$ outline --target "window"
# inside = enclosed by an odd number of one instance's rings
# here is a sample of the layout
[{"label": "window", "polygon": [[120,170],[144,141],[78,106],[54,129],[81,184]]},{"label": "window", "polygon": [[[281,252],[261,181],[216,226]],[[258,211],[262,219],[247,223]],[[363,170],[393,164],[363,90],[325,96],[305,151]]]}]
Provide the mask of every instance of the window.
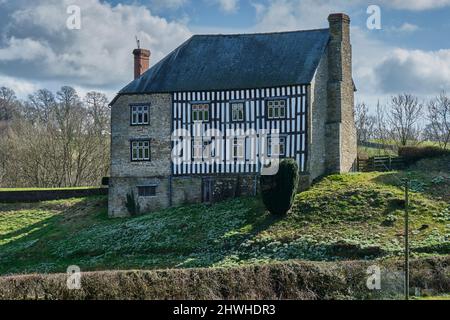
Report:
[{"label": "window", "polygon": [[194,139],[193,142],[193,158],[196,159],[200,159],[200,161],[203,157],[203,141],[200,139]]},{"label": "window", "polygon": [[142,141],[132,141],[131,144],[131,157],[132,161],[149,161],[150,159],[150,141],[148,140],[144,140]]},{"label": "window", "polygon": [[138,195],[141,197],[151,197],[156,196],[156,186],[138,186]]},{"label": "window", "polygon": [[195,121],[209,121],[209,104],[193,104],[192,107],[192,120]]},{"label": "window", "polygon": [[267,102],[267,108],[268,118],[271,119],[280,119],[285,118],[286,114],[286,100],[270,100],[268,101]]},{"label": "window", "polygon": [[211,139],[210,141],[201,139],[194,139],[193,142],[193,159],[200,160],[208,160],[214,157],[215,157],[214,138],[209,138]]},{"label": "window", "polygon": [[279,143],[275,143],[277,142],[276,140],[278,139],[274,139],[269,137],[268,140],[268,156],[272,157],[273,155],[274,157],[281,156],[285,156],[286,141],[286,137],[279,137],[278,140]]},{"label": "window", "polygon": [[244,158],[244,139],[242,138],[235,138],[233,139],[232,152],[232,156],[233,158],[242,159]]},{"label": "window", "polygon": [[240,103],[232,103],[231,105],[232,117],[232,121],[244,121],[244,103],[242,102],[238,102]]},{"label": "window", "polygon": [[136,106],[131,106],[131,125],[145,125],[149,124],[149,106],[147,105],[134,105]]}]

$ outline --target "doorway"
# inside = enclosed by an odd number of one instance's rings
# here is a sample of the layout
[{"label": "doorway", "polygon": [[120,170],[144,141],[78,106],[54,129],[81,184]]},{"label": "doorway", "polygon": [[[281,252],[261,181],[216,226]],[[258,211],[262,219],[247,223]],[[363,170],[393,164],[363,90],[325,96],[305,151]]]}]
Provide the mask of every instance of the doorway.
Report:
[{"label": "doorway", "polygon": [[202,181],[202,202],[205,203],[211,203],[212,201],[212,194],[213,182],[212,178],[203,178]]}]

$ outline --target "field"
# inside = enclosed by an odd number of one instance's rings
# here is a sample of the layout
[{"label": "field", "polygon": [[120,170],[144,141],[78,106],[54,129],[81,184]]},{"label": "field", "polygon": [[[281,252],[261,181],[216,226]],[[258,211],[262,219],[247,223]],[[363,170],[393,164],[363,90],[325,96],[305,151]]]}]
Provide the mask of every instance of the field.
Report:
[{"label": "field", "polygon": [[258,198],[241,198],[214,205],[192,205],[169,209],[133,218],[112,220],[107,218],[107,197],[97,197],[52,201],[30,204],[0,204],[0,274],[64,272],[69,265],[79,265],[83,271],[92,270],[176,268],[207,267],[225,267],[283,261],[294,259],[325,261],[361,259],[384,259],[401,255],[403,247],[403,196],[400,179],[408,176],[412,181],[411,206],[410,205],[412,253],[414,257],[450,255],[450,158],[422,161],[406,172],[362,173],[330,176],[317,183],[308,191],[297,195],[294,206],[286,217],[275,217],[265,211]]}]

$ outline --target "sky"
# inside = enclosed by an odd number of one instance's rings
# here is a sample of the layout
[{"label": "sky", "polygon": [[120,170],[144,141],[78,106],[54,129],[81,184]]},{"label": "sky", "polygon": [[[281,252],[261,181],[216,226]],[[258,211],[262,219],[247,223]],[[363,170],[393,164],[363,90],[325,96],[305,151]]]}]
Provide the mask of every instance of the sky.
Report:
[{"label": "sky", "polygon": [[[73,86],[82,95],[91,90],[104,91],[110,99],[133,78],[133,60],[132,51],[136,46],[135,36],[139,37],[142,47],[152,50],[151,66],[194,34],[227,33],[247,33],[312,29],[328,27],[327,16],[334,12],[346,12],[351,18],[351,38],[353,50],[353,76],[357,87],[356,102],[365,102],[373,108],[377,101],[385,104],[392,95],[403,92],[413,93],[423,100],[430,98],[445,90],[450,92],[450,0],[381,0],[375,1],[353,0],[130,0],[0,0],[0,86],[7,86],[15,90],[18,97],[23,99],[38,89],[47,88],[55,91],[64,85]],[[368,9],[371,4],[379,7],[380,29],[367,28],[367,20],[374,21]],[[68,28],[67,23],[74,12],[67,9],[74,5],[80,8],[80,28]]]}]

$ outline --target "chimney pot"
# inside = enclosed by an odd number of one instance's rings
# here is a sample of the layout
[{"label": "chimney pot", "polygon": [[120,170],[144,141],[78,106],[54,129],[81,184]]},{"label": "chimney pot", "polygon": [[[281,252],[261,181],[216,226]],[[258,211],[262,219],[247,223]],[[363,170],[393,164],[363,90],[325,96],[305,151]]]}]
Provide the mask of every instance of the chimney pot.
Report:
[{"label": "chimney pot", "polygon": [[144,49],[135,49],[134,51],[133,49],[134,61],[134,79],[136,79],[140,77],[144,72],[148,70],[151,53],[150,50]]}]

